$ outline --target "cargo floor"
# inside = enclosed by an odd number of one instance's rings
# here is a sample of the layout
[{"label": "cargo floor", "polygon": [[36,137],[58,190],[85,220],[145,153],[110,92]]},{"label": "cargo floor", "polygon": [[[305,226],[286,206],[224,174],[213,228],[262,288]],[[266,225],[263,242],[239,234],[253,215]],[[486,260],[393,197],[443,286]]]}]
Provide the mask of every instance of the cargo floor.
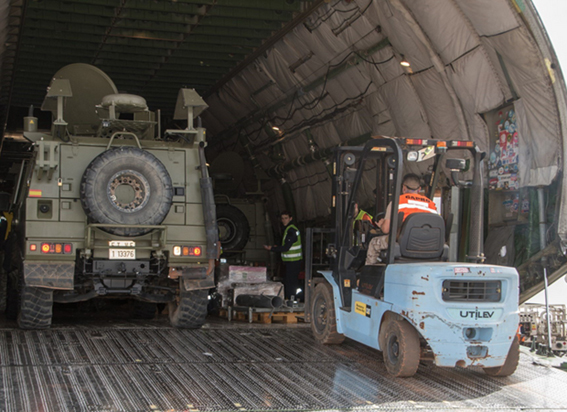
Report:
[{"label": "cargo floor", "polygon": [[15,323],[0,319],[0,411],[203,411],[364,410],[567,410],[567,373],[556,369],[534,365],[528,355],[522,354],[520,366],[512,377],[501,379],[488,377],[479,369],[443,369],[421,365],[416,376],[408,379],[394,379],[388,376],[379,352],[348,340],[340,346],[320,346],[315,343],[307,325],[262,325],[211,318],[202,330],[177,330],[169,327],[167,317],[162,315],[151,321],[137,321],[111,314],[82,316],[78,313],[60,315],[56,313],[52,330],[24,331],[16,329]]}]

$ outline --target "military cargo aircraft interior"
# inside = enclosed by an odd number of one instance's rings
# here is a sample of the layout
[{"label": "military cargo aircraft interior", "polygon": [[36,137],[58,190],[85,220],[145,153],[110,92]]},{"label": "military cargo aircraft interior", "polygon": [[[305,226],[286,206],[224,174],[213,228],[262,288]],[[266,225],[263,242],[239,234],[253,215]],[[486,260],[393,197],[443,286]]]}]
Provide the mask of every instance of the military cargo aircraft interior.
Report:
[{"label": "military cargo aircraft interior", "polygon": [[567,300],[549,301],[549,288],[565,283],[567,270],[567,90],[558,54],[539,12],[546,0],[4,0],[0,5],[0,405],[4,411],[124,411],[493,410],[520,411],[567,410]]}]

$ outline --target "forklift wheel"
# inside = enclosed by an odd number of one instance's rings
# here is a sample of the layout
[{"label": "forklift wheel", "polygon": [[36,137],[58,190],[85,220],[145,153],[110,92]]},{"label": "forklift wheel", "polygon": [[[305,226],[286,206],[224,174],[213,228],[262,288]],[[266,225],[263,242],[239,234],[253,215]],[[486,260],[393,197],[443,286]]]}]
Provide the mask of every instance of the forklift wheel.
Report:
[{"label": "forklift wheel", "polygon": [[383,356],[386,368],[390,374],[396,377],[409,377],[414,375],[418,369],[420,358],[420,346],[418,332],[405,320],[401,320],[391,319],[387,324],[382,327],[384,347],[383,350]]},{"label": "forklift wheel", "polygon": [[498,377],[506,377],[512,375],[515,371],[518,365],[519,361],[519,341],[517,335],[513,341],[508,354],[505,362],[502,366],[498,367],[484,368],[485,373],[491,376]]},{"label": "forklift wheel", "polygon": [[335,310],[334,305],[332,288],[330,284],[325,282],[317,284],[312,299],[311,313],[312,315],[311,328],[315,339],[318,343],[325,344],[341,344],[345,339],[344,335],[337,332]]}]

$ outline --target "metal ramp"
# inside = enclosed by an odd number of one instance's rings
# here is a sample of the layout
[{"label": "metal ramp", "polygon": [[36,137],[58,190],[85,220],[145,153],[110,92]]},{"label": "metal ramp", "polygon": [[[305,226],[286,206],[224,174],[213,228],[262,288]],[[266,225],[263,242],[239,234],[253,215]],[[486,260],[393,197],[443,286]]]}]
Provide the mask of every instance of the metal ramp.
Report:
[{"label": "metal ramp", "polygon": [[0,411],[246,411],[319,410],[567,410],[567,373],[556,369],[535,366],[524,354],[516,375],[502,379],[491,378],[478,369],[460,370],[421,366],[416,376],[408,379],[393,379],[387,374],[379,352],[352,341],[333,347],[316,345],[307,325],[258,325],[214,319],[201,330],[179,330],[169,327],[165,316],[152,321],[104,320],[93,321],[77,320],[56,324],[46,331],[24,331],[16,329],[13,323],[0,320]]}]

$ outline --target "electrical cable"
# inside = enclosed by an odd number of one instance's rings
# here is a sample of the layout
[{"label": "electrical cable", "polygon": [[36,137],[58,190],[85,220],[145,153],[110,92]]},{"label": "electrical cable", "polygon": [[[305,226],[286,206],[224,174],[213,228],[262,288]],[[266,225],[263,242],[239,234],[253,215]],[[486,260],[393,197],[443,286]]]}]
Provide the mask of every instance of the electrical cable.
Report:
[{"label": "electrical cable", "polygon": [[[302,109],[313,110],[318,103],[325,97],[326,88],[328,80],[328,76],[331,69],[341,65],[349,58],[354,54],[359,54],[356,51],[352,51],[348,54],[339,62],[328,66],[326,73],[324,77],[324,82],[322,86],[321,94],[313,100],[297,108],[289,115],[284,118],[283,119],[277,116],[271,119],[281,119],[282,123],[279,124],[279,126],[283,126],[288,120],[290,120],[297,111]],[[296,92],[292,101],[292,105],[295,98],[297,92]]]},{"label": "electrical cable", "polygon": [[[329,175],[328,177],[328,173],[325,169],[325,171],[320,172],[303,177],[295,179],[296,180],[289,180],[290,185],[293,190],[296,190],[308,187],[313,187],[319,184],[330,180]],[[321,176],[322,174],[326,177],[322,179],[318,179],[316,182],[312,183],[302,184],[296,186],[295,184],[303,180],[305,180],[314,177]]]},{"label": "electrical cable", "polygon": [[353,97],[349,97],[344,99],[340,102],[329,108],[325,109],[323,109],[320,113],[309,118],[295,126],[287,132],[287,134],[291,133],[299,128],[302,128],[305,123],[310,121],[312,119],[319,116],[327,111],[337,108],[345,103],[349,101],[354,101],[359,99],[364,96],[369,89],[370,87],[373,83],[374,82],[370,81],[363,92]]},{"label": "electrical cable", "polygon": [[[338,63],[328,66],[327,71],[325,75],[325,82],[323,83],[323,87],[321,95],[317,98],[295,109],[293,112],[289,111],[287,116],[283,118],[276,116],[271,119],[276,120],[282,122],[277,125],[282,126],[289,120],[290,120],[297,111],[302,109],[313,110],[315,107],[324,97],[329,73],[332,67],[340,65],[353,54],[357,55],[360,59],[376,66],[387,63],[396,57],[393,55],[389,58],[385,60],[377,62],[373,60],[369,60],[357,51],[354,51],[350,53]],[[294,100],[293,99],[291,105],[296,98],[297,92],[294,95]]]},{"label": "electrical cable", "polygon": [[360,14],[355,18],[351,20],[350,19],[346,19],[336,28],[332,28],[331,31],[336,35],[340,34],[343,30],[344,31],[343,27],[345,24],[349,26],[365,14],[365,13],[369,8],[373,1],[374,0],[369,0],[369,1],[365,9],[361,11],[359,7],[358,6],[359,12]]},{"label": "electrical cable", "polygon": [[374,62],[376,61],[366,59],[364,56],[357,52],[355,52],[358,57],[362,60],[368,63],[372,64],[376,66],[387,63],[388,62],[395,58],[395,55],[393,55],[387,59],[379,62]]},{"label": "electrical cable", "polygon": [[[317,29],[320,25],[329,20],[334,14],[339,13],[346,13],[360,11],[360,7],[357,3],[356,7],[347,10],[343,10],[335,8],[341,1],[338,1],[330,7],[328,11],[324,13],[316,19],[314,20],[313,24],[310,24],[308,28],[311,31]],[[343,20],[343,21],[340,25],[344,24],[349,18]],[[370,6],[368,5],[365,10]],[[371,4],[372,0],[370,0]]]}]

